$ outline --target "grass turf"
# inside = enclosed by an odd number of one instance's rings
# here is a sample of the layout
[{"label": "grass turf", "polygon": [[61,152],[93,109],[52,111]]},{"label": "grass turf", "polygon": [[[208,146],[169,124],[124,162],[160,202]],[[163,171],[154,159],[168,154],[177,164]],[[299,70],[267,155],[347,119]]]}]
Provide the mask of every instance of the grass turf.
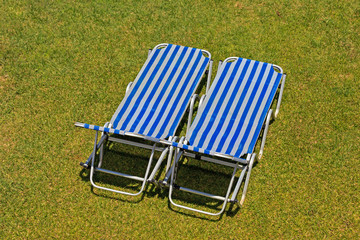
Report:
[{"label": "grass turf", "polygon": [[[359,108],[360,104],[359,57],[360,7],[358,1],[250,1],[96,1],[92,2],[54,1],[2,1],[0,9],[0,178],[0,238],[140,238],[144,239],[191,238],[341,238],[354,239],[359,237],[359,149],[360,131]],[[85,161],[92,149],[93,131],[86,131],[73,127],[75,121],[102,124],[110,118],[124,94],[127,83],[133,80],[146,58],[148,49],[162,42],[166,42],[202,48],[211,51],[215,63],[231,55],[274,63],[282,66],[288,76],[280,114],[270,128],[263,157],[253,170],[245,205],[216,219],[170,208],[166,192],[149,186],[143,196],[134,199],[90,188],[87,173],[78,166],[79,161]],[[123,158],[130,164],[132,158],[145,155],[146,151],[110,146],[109,158],[116,162]]]}]

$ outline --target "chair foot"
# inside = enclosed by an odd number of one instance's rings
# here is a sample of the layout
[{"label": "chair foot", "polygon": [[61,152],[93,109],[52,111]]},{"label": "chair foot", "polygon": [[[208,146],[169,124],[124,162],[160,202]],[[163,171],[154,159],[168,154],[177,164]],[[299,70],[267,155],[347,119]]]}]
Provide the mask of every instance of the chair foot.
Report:
[{"label": "chair foot", "polygon": [[80,166],[81,166],[86,169],[90,169],[90,166],[88,164],[81,162],[80,161]]}]

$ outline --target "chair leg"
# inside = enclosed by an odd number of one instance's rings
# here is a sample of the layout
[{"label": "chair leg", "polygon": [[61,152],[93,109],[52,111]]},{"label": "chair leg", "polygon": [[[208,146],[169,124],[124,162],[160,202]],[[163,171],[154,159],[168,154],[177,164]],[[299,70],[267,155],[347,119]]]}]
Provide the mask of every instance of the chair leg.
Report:
[{"label": "chair leg", "polygon": [[265,126],[265,129],[264,130],[262,139],[260,148],[259,153],[258,159],[260,160],[263,154],[263,150],[265,145],[266,137],[267,135],[270,122],[273,112],[273,111],[274,110],[270,109],[267,115]]},{"label": "chair leg", "polygon": [[171,171],[170,181],[169,188],[169,200],[171,204],[177,207],[196,212],[213,216],[217,216],[223,213],[229,200],[229,198],[234,181],[236,173],[238,166],[234,167],[234,168],[230,182],[226,193],[225,197],[217,196],[210,194],[198,191],[191,189],[180,187],[176,187],[180,190],[212,198],[219,200],[223,200],[222,209],[218,212],[214,213],[197,209],[178,204],[173,201],[172,196],[173,190],[175,183],[177,168],[178,163],[182,155],[182,152],[177,153],[175,150],[175,154]]},{"label": "chair leg", "polygon": [[254,152],[251,157],[251,160],[250,161],[248,170],[245,182],[243,191],[242,196],[240,201],[240,205],[244,205],[242,204],[244,203],[247,190],[250,178],[251,172],[253,166],[254,160],[255,162],[256,155]]},{"label": "chair leg", "polygon": [[[91,163],[90,174],[90,181],[92,185],[93,186],[100,189],[109,191],[126,195],[135,196],[141,194],[145,187],[145,185],[147,181],[154,155],[156,146],[156,144],[153,145],[152,150],[147,167],[144,178],[139,177],[112,171],[104,169],[97,167],[94,166],[95,162],[96,152],[98,148],[97,139],[98,135],[98,131],[96,131],[94,146],[94,150],[93,150]],[[123,191],[121,191],[109,188],[96,185],[93,179],[95,171],[98,171],[110,174],[135,180],[142,181],[142,183],[140,191],[135,193],[131,193]]]}]

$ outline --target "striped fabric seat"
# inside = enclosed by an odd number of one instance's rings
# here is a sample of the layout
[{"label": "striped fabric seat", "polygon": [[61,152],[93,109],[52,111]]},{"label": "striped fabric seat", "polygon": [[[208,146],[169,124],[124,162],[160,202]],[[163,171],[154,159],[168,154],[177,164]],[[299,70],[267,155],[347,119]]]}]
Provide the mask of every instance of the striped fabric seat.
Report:
[{"label": "striped fabric seat", "polygon": [[110,122],[112,128],[106,128],[85,124],[82,127],[98,130],[123,134],[129,132],[159,139],[165,139],[174,134],[185,112],[191,98],[200,82],[210,60],[210,58],[204,56],[201,49],[187,47],[169,44],[166,47],[153,50],[140,71],[135,80],[118,107]]},{"label": "striped fabric seat", "polygon": [[173,143],[174,146],[212,155],[215,153],[225,154],[239,159],[243,154],[252,153],[269,109],[273,100],[280,82],[282,74],[275,71],[272,64],[240,58],[232,62],[224,62],[218,72],[205,100],[199,109],[194,121],[186,135],[189,145]]}]

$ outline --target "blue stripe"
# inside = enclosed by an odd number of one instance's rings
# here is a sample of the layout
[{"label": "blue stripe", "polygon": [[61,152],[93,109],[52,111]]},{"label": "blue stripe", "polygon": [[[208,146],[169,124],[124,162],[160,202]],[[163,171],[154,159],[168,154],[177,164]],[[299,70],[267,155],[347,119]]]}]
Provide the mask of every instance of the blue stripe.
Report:
[{"label": "blue stripe", "polygon": [[256,93],[259,85],[262,79],[265,72],[266,68],[268,64],[266,63],[264,63],[261,70],[260,74],[256,82],[245,108],[240,120],[238,126],[235,131],[227,149],[225,153],[228,154],[230,154],[233,148],[243,126],[247,115],[250,108],[252,104],[252,100],[253,100]]},{"label": "blue stripe", "polygon": [[[184,47],[179,58],[178,59],[168,79],[169,79],[164,86],[156,100],[154,104],[153,109],[157,109],[157,108],[161,101],[175,74],[179,67],[179,66],[183,59],[187,51],[188,47]],[[144,123],[139,131],[139,133],[144,134],[144,130],[145,131],[155,112],[156,111],[151,111],[144,122]],[[173,88],[178,86],[174,85]],[[178,51],[178,49],[174,50],[177,51]],[[179,47],[181,46],[176,46]]]},{"label": "blue stripe", "polygon": [[[147,135],[150,136],[151,136],[158,126],[160,120],[163,116],[164,112],[169,104],[173,104],[175,103],[170,103],[170,101],[173,96],[175,91],[178,87],[179,86],[177,84],[181,83],[181,80],[196,50],[197,49],[193,48],[190,53],[183,67],[182,68],[180,73],[177,78],[175,83],[172,88],[163,105],[156,119],[150,129]],[[168,124],[166,123],[168,122],[164,122],[164,125]]]},{"label": "blue stripe", "polygon": [[189,141],[191,143],[193,143],[206,118],[207,114],[209,111],[219,89],[222,83],[222,79],[224,79],[228,71],[231,64],[232,63],[226,63],[226,64],[222,73],[215,85],[213,91],[209,96],[208,94],[209,99],[204,109],[201,114],[200,118],[197,125],[195,127],[191,134],[191,138],[190,136]]},{"label": "blue stripe", "polygon": [[[235,64],[230,76],[226,83],[224,90],[221,94],[218,102],[216,105],[209,122],[207,124],[206,128],[201,137],[200,142],[198,145],[201,149],[203,146],[204,142],[206,139],[213,125],[217,118],[217,116],[228,93],[232,90],[232,96],[237,93],[236,92],[236,88],[232,89],[231,90],[231,86],[236,75],[238,69],[241,64],[242,61],[237,60],[234,64]],[[211,149],[217,136],[226,117],[229,109],[234,98],[230,98],[228,103],[225,104],[227,104],[225,110],[215,131],[206,149]]]},{"label": "blue stripe", "polygon": [[[267,91],[269,84],[270,81],[274,72],[275,71],[270,71],[270,72],[265,81],[264,87],[262,89],[260,95],[250,118],[250,123],[254,123],[255,118],[260,109],[261,104],[264,99],[265,94]],[[239,155],[242,151],[245,144],[249,137],[249,134],[254,124],[249,124],[246,129],[239,146],[237,152],[235,153],[235,157]],[[262,78],[260,82],[264,80]]]},{"label": "blue stripe", "polygon": [[[195,79],[192,84],[192,85],[187,94],[186,98],[185,98],[181,107],[172,125],[168,134],[170,136],[174,135],[177,126],[182,116],[185,111],[191,97],[191,96],[195,90],[196,86],[197,86],[200,79],[204,70],[206,67],[209,60],[210,59],[206,58],[203,63]],[[191,70],[188,76],[189,81],[192,76],[197,66],[200,61],[202,56],[202,52],[200,51],[197,59],[195,63],[196,63]],[[176,102],[178,102],[180,98],[180,94],[177,99]],[[158,137],[160,137],[159,135],[158,133]],[[175,106],[174,104],[173,109]],[[185,91],[185,86],[184,89]]]},{"label": "blue stripe", "polygon": [[[113,124],[113,127],[116,128],[120,120],[130,103],[136,92],[147,74],[149,70],[153,64],[161,50],[162,49],[156,49],[152,57],[148,63],[146,67],[143,72],[139,78],[136,82],[135,85],[127,98],[122,108],[119,112]],[[169,47],[170,43],[169,45],[166,47]]]},{"label": "blue stripe", "polygon": [[93,130],[94,129],[95,130],[99,130],[101,128],[98,126],[94,126]]},{"label": "blue stripe", "polygon": [[[229,136],[231,134],[231,130],[235,122],[238,113],[243,103],[245,97],[252,82],[257,69],[259,64],[260,63],[256,61],[252,69],[249,77],[246,83],[239,99],[234,110],[227,127],[222,137],[216,150],[218,152],[220,152],[224,145],[226,140]],[[251,63],[247,61],[243,71],[242,72],[239,78],[239,84],[241,84],[247,71],[248,67]]]},{"label": "blue stripe", "polygon": [[[134,131],[144,116],[145,113],[148,108],[150,103],[159,87],[159,85],[163,82],[165,74],[168,72],[169,68],[173,61],[180,47],[181,46],[175,46],[175,48],[169,59],[166,64],[166,65],[161,73],[161,75],[156,79],[156,83],[151,91],[144,104],[136,119],[131,127],[129,131],[132,132]],[[163,88],[162,87],[162,92],[166,90],[168,85],[171,81],[171,78],[167,78],[169,79],[165,79],[165,84]],[[154,111],[155,112],[157,106],[155,105],[151,106],[152,110],[150,113],[152,116]],[[141,133],[143,132],[138,132]]]},{"label": "blue stripe", "polygon": [[254,148],[260,132],[265,119],[267,113],[270,108],[272,102],[275,95],[277,89],[279,85],[282,74],[275,73],[278,74],[270,94],[263,111],[261,116],[259,120],[259,123],[257,127],[252,140],[250,144],[248,149],[248,153],[250,153],[252,152]]},{"label": "blue stripe", "polygon": [[[185,92],[187,86],[190,81],[199,62],[202,56],[202,52],[198,49],[198,55],[195,60],[194,63],[182,85],[178,95],[177,95],[175,100],[170,109],[169,113],[174,113],[172,114],[168,114],[163,124],[157,134],[156,137],[161,137],[162,134],[165,130],[169,123],[172,116],[176,111],[177,105],[178,107],[177,103],[179,103],[182,96]],[[191,93],[193,92],[188,92],[186,97],[184,101],[185,102],[185,106],[183,105],[180,110],[180,112],[181,116],[182,114],[185,110],[186,104],[187,103],[186,99],[190,98]],[[174,120],[173,124],[175,124],[174,129],[177,124],[176,121],[178,120],[179,116],[177,115]],[[190,89],[191,91],[196,86],[195,81],[194,81]],[[193,58],[189,58],[190,60]],[[172,129],[170,129],[171,133]]]},{"label": "blue stripe", "polygon": [[[170,50],[172,45],[169,44],[166,48],[160,59],[150,76],[147,80],[145,85],[142,89],[140,93],[125,120],[120,128],[121,130],[125,130],[127,126],[130,121],[134,116],[135,113],[138,108],[140,103],[143,101],[147,102],[147,101],[151,100],[150,98],[146,99],[143,99],[146,93],[149,89],[149,87],[154,80],[156,81],[155,77],[157,73],[162,65]],[[136,124],[140,121],[142,116],[141,115],[137,115],[135,119]]]},{"label": "blue stripe", "polygon": [[90,129],[89,128],[89,124],[84,124],[84,128]]}]

